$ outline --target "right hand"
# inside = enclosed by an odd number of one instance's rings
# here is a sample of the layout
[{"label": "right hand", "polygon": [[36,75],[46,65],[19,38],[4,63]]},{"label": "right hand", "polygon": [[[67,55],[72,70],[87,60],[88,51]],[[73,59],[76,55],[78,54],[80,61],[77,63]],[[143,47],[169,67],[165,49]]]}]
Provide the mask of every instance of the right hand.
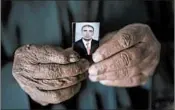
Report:
[{"label": "right hand", "polygon": [[64,50],[60,48],[56,48],[51,46],[45,45],[41,46],[37,45],[26,45],[17,49],[15,53],[13,66],[12,73],[14,77],[17,81],[22,89],[35,101],[43,105],[59,103],[69,99],[75,95],[80,89],[81,83],[79,82],[86,78],[87,75],[82,73],[85,73],[87,69],[88,71],[89,64],[87,60],[83,59],[79,59],[79,55],[70,48]]}]

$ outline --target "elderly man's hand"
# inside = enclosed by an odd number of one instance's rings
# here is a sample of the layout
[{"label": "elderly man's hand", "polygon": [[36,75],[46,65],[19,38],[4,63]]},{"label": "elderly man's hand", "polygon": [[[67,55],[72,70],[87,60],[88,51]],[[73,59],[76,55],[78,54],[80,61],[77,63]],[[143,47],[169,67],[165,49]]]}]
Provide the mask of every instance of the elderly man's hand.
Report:
[{"label": "elderly man's hand", "polygon": [[43,105],[46,105],[50,103],[54,104],[55,103],[59,103],[63,101],[67,100],[76,94],[80,89],[80,85],[81,85],[80,81],[82,81],[88,75],[82,74],[89,68],[89,64],[87,60],[83,59],[79,59],[79,55],[70,48],[65,50],[61,49],[62,48],[57,48],[50,46],[44,45],[46,46],[32,45],[25,45],[16,50],[14,58],[13,70],[12,71],[14,77],[17,81],[23,90],[34,100],[39,103]]},{"label": "elderly man's hand", "polygon": [[159,42],[156,39],[154,35],[149,26],[142,24],[132,24],[123,28],[117,32],[113,32],[105,36],[103,40],[101,42],[100,46],[93,55],[93,60],[95,63],[89,69],[89,76],[90,80],[95,81],[99,81],[101,84],[109,86],[125,87],[129,87],[138,86],[146,83],[147,79],[153,74],[156,67],[159,61],[160,52],[161,46]]}]

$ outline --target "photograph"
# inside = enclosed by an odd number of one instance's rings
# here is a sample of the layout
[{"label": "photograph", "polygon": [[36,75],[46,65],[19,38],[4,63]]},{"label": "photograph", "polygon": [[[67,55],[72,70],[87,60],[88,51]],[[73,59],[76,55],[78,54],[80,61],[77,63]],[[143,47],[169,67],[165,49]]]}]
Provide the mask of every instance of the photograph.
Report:
[{"label": "photograph", "polygon": [[99,39],[100,23],[98,22],[73,22],[72,25],[72,35],[73,39],[72,44],[74,50],[82,57],[87,57],[92,55],[98,47],[99,45]]}]

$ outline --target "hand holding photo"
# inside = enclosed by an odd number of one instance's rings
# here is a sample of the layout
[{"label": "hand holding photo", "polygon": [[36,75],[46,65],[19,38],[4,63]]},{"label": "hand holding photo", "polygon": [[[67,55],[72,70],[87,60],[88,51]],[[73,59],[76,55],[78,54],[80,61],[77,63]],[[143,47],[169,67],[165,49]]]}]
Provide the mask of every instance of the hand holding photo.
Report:
[{"label": "hand holding photo", "polygon": [[100,23],[96,22],[77,22],[72,24],[73,27],[72,31],[73,35],[72,34],[73,38],[73,48],[76,52],[80,54],[81,57],[87,58],[87,57],[92,55],[98,47],[99,45],[99,29]]}]

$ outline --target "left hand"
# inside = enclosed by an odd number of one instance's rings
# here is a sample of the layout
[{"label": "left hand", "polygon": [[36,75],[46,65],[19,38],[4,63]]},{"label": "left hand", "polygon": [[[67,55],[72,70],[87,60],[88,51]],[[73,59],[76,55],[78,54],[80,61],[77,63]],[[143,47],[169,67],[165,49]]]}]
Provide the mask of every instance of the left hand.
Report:
[{"label": "left hand", "polygon": [[95,52],[92,56],[95,63],[89,69],[89,77],[91,81],[97,81],[102,84],[105,85],[109,86],[128,87],[132,87],[141,85],[146,83],[148,78],[153,74],[159,62],[160,52],[161,46],[160,44],[155,37],[149,26],[144,24],[131,24],[126,26],[117,32],[113,32],[105,36],[100,45],[100,46]]}]

